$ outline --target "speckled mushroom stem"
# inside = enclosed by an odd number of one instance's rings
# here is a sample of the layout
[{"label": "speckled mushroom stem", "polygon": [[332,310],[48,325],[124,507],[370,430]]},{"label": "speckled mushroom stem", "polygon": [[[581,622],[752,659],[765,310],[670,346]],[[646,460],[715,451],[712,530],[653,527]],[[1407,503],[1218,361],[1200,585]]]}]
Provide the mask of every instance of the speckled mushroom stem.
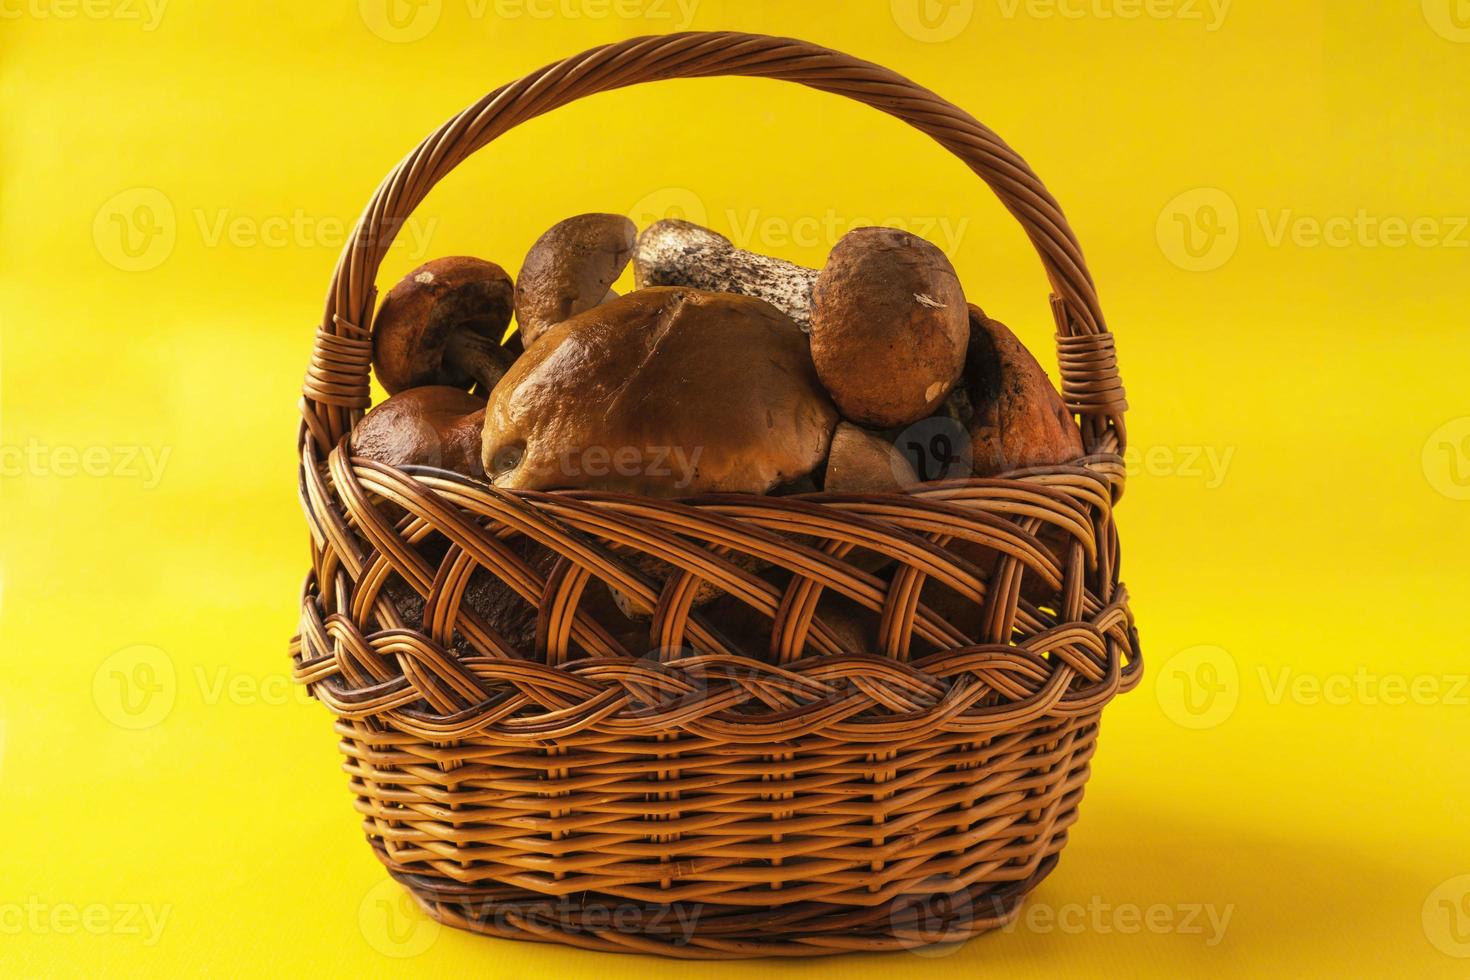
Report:
[{"label": "speckled mushroom stem", "polygon": [[689,221],[666,219],[650,225],[639,237],[633,254],[636,286],[679,286],[751,296],[765,300],[799,324],[803,331],[809,333],[813,290],[819,273],[791,262],[740,249],[724,237]]}]

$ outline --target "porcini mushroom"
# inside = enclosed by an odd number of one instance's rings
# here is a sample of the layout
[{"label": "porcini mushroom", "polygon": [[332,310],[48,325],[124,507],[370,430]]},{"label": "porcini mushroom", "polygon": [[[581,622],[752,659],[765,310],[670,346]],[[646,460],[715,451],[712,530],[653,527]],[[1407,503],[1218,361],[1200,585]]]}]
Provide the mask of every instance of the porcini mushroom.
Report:
[{"label": "porcini mushroom", "polygon": [[679,286],[751,296],[765,300],[807,330],[810,324],[812,291],[818,272],[787,261],[736,248],[726,237],[691,222],[666,218],[651,225],[638,236],[634,256],[635,281],[639,289],[651,286]]},{"label": "porcini mushroom", "polygon": [[352,454],[397,467],[413,465],[438,467],[470,476],[483,477],[480,461],[481,433],[485,412],[485,399],[455,387],[436,385],[407,389],[392,396],[369,411],[352,430],[350,445]]},{"label": "porcini mushroom", "polygon": [[836,244],[817,280],[813,295],[811,350],[818,374],[845,419],[876,428],[903,426],[928,415],[945,399],[959,377],[964,364],[969,328],[965,300],[955,271],[941,250],[919,237],[897,229],[871,227],[852,230]]},{"label": "porcini mushroom", "polygon": [[512,279],[496,264],[472,257],[456,256],[435,259],[416,268],[391,289],[378,311],[372,331],[374,372],[389,395],[419,386],[448,385],[467,390],[473,385],[487,394],[514,359],[515,350],[500,345],[514,306]]},{"label": "porcini mushroom", "polygon": [[616,296],[609,289],[622,273],[632,254],[637,232],[635,224],[622,214],[590,213],[567,218],[553,226],[536,241],[523,262],[515,287],[515,310],[518,330],[527,348],[550,327]]},{"label": "porcini mushroom", "polygon": [[654,223],[640,235],[633,259],[638,286],[677,285],[762,297],[811,332],[812,353],[820,377],[845,418],[865,426],[887,428],[906,425],[931,413],[951,390],[963,366],[968,330],[964,298],[955,271],[941,250],[919,237],[894,228],[855,228],[837,243],[820,273],[789,262],[736,248],[727,238],[689,222],[671,219]]},{"label": "porcini mushroom", "polygon": [[487,410],[482,457],[489,477],[497,486],[525,489],[589,488],[672,497],[715,491],[763,493],[812,471],[825,457],[838,416],[815,374],[805,337],[790,319],[760,299],[688,289],[650,288],[636,291],[561,322],[532,344],[493,391]]},{"label": "porcini mushroom", "polygon": [[893,493],[920,482],[910,462],[892,443],[878,435],[846,422],[840,422],[834,431],[823,487],[828,492]]},{"label": "porcini mushroom", "polygon": [[1080,429],[1038,361],[1004,324],[987,317],[977,306],[968,306],[971,328],[964,375],[964,393],[967,397],[969,418],[964,420],[970,433],[974,475],[993,476],[1020,469],[1064,464],[1084,455]]}]

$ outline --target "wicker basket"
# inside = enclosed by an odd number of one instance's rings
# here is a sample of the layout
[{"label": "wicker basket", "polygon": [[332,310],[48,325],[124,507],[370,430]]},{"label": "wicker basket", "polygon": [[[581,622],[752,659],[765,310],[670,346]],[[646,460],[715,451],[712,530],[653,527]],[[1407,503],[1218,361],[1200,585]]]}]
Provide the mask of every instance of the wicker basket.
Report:
[{"label": "wicker basket", "polygon": [[[715,958],[895,949],[966,938],[1010,921],[1024,897],[1054,866],[1078,811],[1104,705],[1138,683],[1142,664],[1122,585],[1112,507],[1123,489],[1124,393],[1093,283],[1061,210],[1020,157],[983,125],[927,90],[875,65],[800,41],[732,33],[699,33],[626,40],[554,64],[493,92],[430,135],[378,188],[335,272],[304,388],[300,489],[313,544],[293,671],[332,712],[364,831],[381,861],[436,920],[482,933],[604,950]],[[437,470],[400,471],[348,455],[344,437],[368,405],[374,278],[396,230],[441,177],[511,127],[584,96],[642,82],[722,74],[786,79],[869,104],[927,133],[983,178],[1027,231],[1050,275],[1064,398],[1081,423],[1087,455],[1073,464],[1002,478],[926,483],[907,495],[710,496],[674,502],[606,493],[501,491]],[[483,567],[539,611],[533,649],[514,649],[460,602],[471,574]],[[699,582],[713,583],[745,603],[770,644],[744,649],[706,621],[692,601]],[[629,649],[600,622],[590,598],[605,584],[654,606],[646,649]],[[879,649],[847,650],[814,610],[826,589],[881,615]],[[388,597],[389,586],[423,596],[422,632],[407,625]],[[976,636],[934,609],[938,596],[973,605]],[[965,541],[997,552],[995,566],[979,569],[950,548]],[[529,538],[560,556],[544,576],[523,558]],[[682,570],[658,585],[640,571],[649,555]],[[873,574],[875,553],[897,571]]]}]

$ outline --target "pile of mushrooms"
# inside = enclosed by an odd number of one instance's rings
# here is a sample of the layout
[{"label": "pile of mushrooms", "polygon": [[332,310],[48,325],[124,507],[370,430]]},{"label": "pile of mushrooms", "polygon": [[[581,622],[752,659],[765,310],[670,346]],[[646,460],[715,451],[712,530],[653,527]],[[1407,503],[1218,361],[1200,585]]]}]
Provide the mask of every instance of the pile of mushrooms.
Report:
[{"label": "pile of mushrooms", "polygon": [[[738,248],[722,235],[686,221],[662,219],[641,231],[621,214],[581,214],[556,223],[531,245],[515,280],[496,264],[472,257],[437,258],[413,270],[386,295],[372,327],[375,376],[390,395],[355,426],[349,440],[353,455],[400,467],[436,467],[512,490],[592,489],[668,497],[713,493],[895,493],[934,477],[993,476],[1075,460],[1083,454],[1079,427],[1036,359],[1007,328],[968,302],[954,268],[941,250],[918,236],[894,228],[862,227],[842,236],[819,271]],[[937,472],[930,455],[935,431],[949,450]],[[620,296],[613,289],[631,262],[636,288]],[[631,622],[641,612],[619,602]]]}]

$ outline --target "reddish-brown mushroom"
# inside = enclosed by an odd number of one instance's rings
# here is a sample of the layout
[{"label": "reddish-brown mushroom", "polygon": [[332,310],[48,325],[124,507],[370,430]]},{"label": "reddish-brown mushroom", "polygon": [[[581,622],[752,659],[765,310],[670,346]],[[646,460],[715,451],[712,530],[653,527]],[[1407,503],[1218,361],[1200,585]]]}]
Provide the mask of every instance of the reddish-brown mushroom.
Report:
[{"label": "reddish-brown mushroom", "polygon": [[481,435],[485,412],[485,399],[457,388],[446,386],[426,386],[406,390],[394,395],[369,411],[353,429],[350,442],[352,454],[398,467],[414,465],[439,467],[470,476],[484,477],[480,461]]},{"label": "reddish-brown mushroom", "polygon": [[813,291],[811,349],[818,374],[845,419],[878,429],[906,425],[930,414],[950,392],[963,368],[969,329],[964,296],[952,265],[939,249],[923,239],[895,228],[859,228],[845,235],[832,250]]},{"label": "reddish-brown mushroom", "polygon": [[973,465],[976,476],[993,476],[1020,469],[1064,464],[1084,455],[1080,429],[1038,361],[1004,324],[987,317],[977,306],[969,306],[971,330],[964,375],[970,417],[964,420],[970,433]]}]

